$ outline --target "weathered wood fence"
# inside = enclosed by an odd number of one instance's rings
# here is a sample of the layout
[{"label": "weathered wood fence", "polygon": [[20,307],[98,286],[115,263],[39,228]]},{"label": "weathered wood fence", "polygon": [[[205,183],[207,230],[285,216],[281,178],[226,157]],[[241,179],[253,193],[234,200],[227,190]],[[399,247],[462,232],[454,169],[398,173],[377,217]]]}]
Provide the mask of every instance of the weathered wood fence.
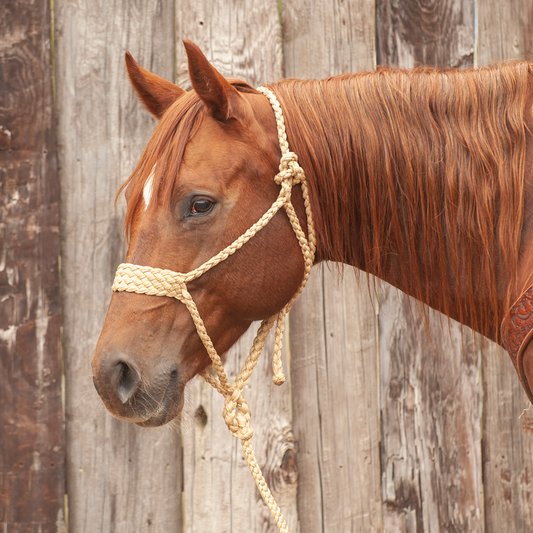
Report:
[{"label": "weathered wood fence", "polygon": [[[93,389],[89,362],[106,312],[115,269],[125,255],[120,229],[125,204],[113,208],[114,193],[131,172],[154,126],[127,83],[123,59],[126,49],[145,67],[189,89],[183,38],[194,40],[223,74],[241,77],[256,85],[285,77],[319,77],[374,68],[378,64],[471,67],[506,58],[524,58],[533,52],[533,4],[526,0],[218,0],[33,0],[3,0],[0,4],[0,530],[11,533],[67,531],[71,533],[218,532],[275,532],[274,526],[253,485],[238,442],[230,437],[221,418],[222,399],[199,379],[188,387],[184,415],[169,427],[147,430],[109,417]],[[290,371],[289,383],[278,389],[271,384],[269,362],[265,357],[246,391],[255,421],[254,446],[268,482],[293,532],[525,532],[533,530],[533,421],[508,356],[487,341],[432,315],[430,332],[411,309],[407,298],[385,285],[358,283],[351,269],[316,268],[309,286],[291,313],[285,355]],[[228,355],[227,368],[233,376],[245,357],[253,335],[249,332]],[[379,292],[379,303],[372,304],[368,293]]]}]

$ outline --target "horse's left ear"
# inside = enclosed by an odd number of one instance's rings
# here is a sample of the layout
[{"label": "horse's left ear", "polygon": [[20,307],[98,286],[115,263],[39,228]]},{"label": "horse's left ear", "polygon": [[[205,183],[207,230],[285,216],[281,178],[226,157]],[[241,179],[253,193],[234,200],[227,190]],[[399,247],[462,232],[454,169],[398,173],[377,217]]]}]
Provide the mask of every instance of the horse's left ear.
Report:
[{"label": "horse's left ear", "polygon": [[183,40],[188,58],[189,73],[193,88],[204,102],[215,119],[224,122],[238,114],[238,110],[239,106],[242,102],[242,97],[238,92],[209,62],[198,46],[188,40]]}]

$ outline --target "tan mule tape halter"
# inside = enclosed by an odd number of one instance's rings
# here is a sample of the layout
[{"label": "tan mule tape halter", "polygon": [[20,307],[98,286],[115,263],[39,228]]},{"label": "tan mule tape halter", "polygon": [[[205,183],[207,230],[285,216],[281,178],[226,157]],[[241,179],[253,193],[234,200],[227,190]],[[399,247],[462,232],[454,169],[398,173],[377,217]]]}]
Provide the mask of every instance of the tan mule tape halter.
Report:
[{"label": "tan mule tape halter", "polygon": [[[226,248],[191,272],[185,273],[125,263],[119,265],[112,288],[114,292],[124,291],[152,295],[172,297],[184,303],[189,311],[199,335],[211,359],[216,378],[206,370],[201,373],[204,379],[223,395],[225,400],[223,415],[231,434],[240,439],[247,462],[262,497],[270,510],[281,533],[289,533],[287,525],[266,483],[255,458],[250,440],[253,434],[250,419],[251,413],[242,393],[262,351],[273,324],[277,322],[273,357],[274,383],[281,386],[285,379],[282,368],[281,353],[285,317],[294,301],[306,285],[314,261],[316,242],[305,174],[299,165],[297,155],[289,150],[281,106],[274,95],[267,87],[259,87],[258,91],[267,97],[273,109],[276,118],[278,137],[282,156],[279,167],[279,172],[274,179],[281,187],[278,197],[267,212],[253,226]],[[264,227],[283,206],[286,212],[302,251],[305,264],[304,274],[300,288],[288,303],[278,314],[266,319],[261,323],[246,361],[234,383],[230,383],[225,373],[220,357],[217,353],[186,285],[232,255]],[[307,220],[308,237],[305,236],[291,201],[291,188],[299,183],[302,189]]]}]

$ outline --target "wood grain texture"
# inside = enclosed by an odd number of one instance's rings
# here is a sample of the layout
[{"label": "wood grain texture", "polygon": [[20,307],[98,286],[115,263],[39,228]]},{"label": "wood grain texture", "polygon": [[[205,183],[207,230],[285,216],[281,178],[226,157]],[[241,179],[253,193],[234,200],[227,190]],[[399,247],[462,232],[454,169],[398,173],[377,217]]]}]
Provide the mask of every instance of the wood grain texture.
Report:
[{"label": "wood grain texture", "polygon": [[280,79],[282,75],[282,49],[277,0],[251,0],[244,4],[236,0],[222,0],[218,2],[177,0],[176,4],[177,66],[177,84],[187,91],[191,86],[188,73],[187,60],[182,40],[187,38],[196,43],[217,70],[225,76],[241,78],[255,86]]},{"label": "wood grain texture", "polygon": [[[448,331],[447,321],[434,311],[428,311],[430,331],[425,328],[414,304],[410,307],[408,299],[390,287],[386,287],[379,317],[381,382],[383,517],[384,531],[484,531],[481,441],[480,433],[482,409],[481,356],[470,331],[465,329],[462,338],[459,326],[452,322]],[[474,47],[474,1],[460,2],[455,0],[423,2],[415,0],[400,3],[378,0],[377,16],[378,63],[409,68],[418,65],[472,67]]]},{"label": "wood grain texture", "polygon": [[501,2],[496,0],[479,2],[477,11],[478,29],[478,36],[476,56],[476,63],[480,66],[486,65],[492,62],[510,59],[522,59],[533,60],[533,35],[530,30],[533,24],[533,4],[527,0],[509,0]]},{"label": "wood grain texture", "polygon": [[48,533],[64,531],[65,453],[62,422],[59,276],[59,190],[56,143],[54,134],[49,1],[42,0],[29,3],[6,0],[0,6],[0,156],[0,530],[12,533]]},{"label": "wood grain texture", "polygon": [[[200,378],[187,387],[186,402],[182,420],[184,459],[184,496],[185,532],[207,531],[212,532],[278,532],[277,528],[255,485],[244,457],[240,441],[231,436],[222,417],[223,398]],[[273,374],[270,363],[273,341],[272,335],[244,393],[252,413],[251,423],[254,430],[252,441],[254,452],[267,482],[286,520],[291,532],[299,532],[296,508],[298,475],[294,437],[292,433],[289,405],[290,382],[278,388],[272,382]],[[244,362],[253,339],[251,334],[247,332],[227,354],[225,366],[229,378],[233,381]]]},{"label": "wood grain texture", "polygon": [[[338,285],[338,276],[328,268],[314,272],[308,286],[291,311],[291,364],[294,430],[298,445],[299,484],[298,509],[302,532],[381,531],[381,500],[379,470],[379,391],[375,316],[365,282],[357,283],[353,270],[346,266],[342,283]],[[286,77],[307,78],[321,78],[341,73],[374,69],[375,43],[374,1],[366,1],[294,0],[282,3],[284,71]]]},{"label": "wood grain texture", "polygon": [[[533,531],[533,509],[532,505],[533,485],[533,421],[529,403],[507,353],[492,342],[482,340],[484,398],[483,419],[483,472],[485,487],[485,513],[486,531],[492,533],[503,531],[524,532]],[[532,59],[533,45],[530,28],[533,21],[533,4],[523,0],[511,2],[487,1],[478,4],[478,41],[477,60],[479,65],[485,65],[491,62],[506,59]]]},{"label": "wood grain texture", "polygon": [[376,26],[377,30],[377,62],[381,65],[389,65],[410,68],[423,65],[439,67],[465,67],[472,66],[475,40],[474,27],[474,0],[410,0],[399,2],[392,0],[376,0],[377,16]]},{"label": "wood grain texture", "polygon": [[133,170],[155,124],[153,120],[138,102],[127,80],[123,56],[128,49],[143,66],[168,79],[174,79],[174,13],[172,4],[155,0],[140,2],[119,1],[115,2],[80,0],[75,1],[55,0],[57,101],[61,103],[58,128],[62,207],[61,214],[64,329],[64,345],[67,403],[69,531],[73,533],[90,532],[181,532],[181,449],[179,436],[166,428],[149,430],[112,418],[105,410],[93,387],[90,360],[107,310],[115,268],[125,257],[121,233],[125,205],[122,199],[116,213],[113,204],[117,189]]},{"label": "wood grain texture", "polygon": [[375,64],[375,31],[374,2],[369,0],[290,0],[282,3],[283,48],[284,56],[284,75],[288,78],[322,78],[333,75],[373,69]]},{"label": "wood grain texture", "polygon": [[[244,458],[240,442],[229,434],[222,417],[223,402],[221,396],[202,380],[198,379],[186,388],[186,406],[182,419],[184,455],[184,497],[185,531],[233,532],[277,532],[277,528],[259,494]],[[186,56],[180,40],[188,38],[197,43],[215,67],[225,76],[242,78],[255,86],[265,82],[278,80],[281,76],[281,36],[276,0],[256,0],[245,3],[229,0],[214,3],[204,0],[197,2],[178,2],[176,9],[178,84],[185,89],[190,88]],[[292,433],[290,410],[290,383],[277,387],[273,386],[271,364],[272,342],[266,347],[244,395],[251,408],[254,433],[252,441],[257,460],[292,533],[298,531],[296,497],[298,476],[295,458],[295,445]],[[235,378],[249,352],[257,327],[256,323],[227,354],[225,368],[231,380]]]},{"label": "wood grain texture", "polygon": [[291,312],[291,372],[293,379],[293,399],[294,429],[298,445],[299,483],[298,506],[302,531],[310,532],[363,531],[381,531],[381,498],[379,452],[379,424],[376,319],[369,297],[365,277],[357,284],[353,270],[346,268],[342,281],[326,267],[315,267],[310,282],[301,297],[300,303]]},{"label": "wood grain texture", "polygon": [[383,288],[383,295],[379,318],[382,418],[382,452],[383,532],[436,532],[453,531],[476,532],[484,530],[482,465],[481,458],[481,428],[482,400],[480,362],[481,357],[475,335],[465,328],[462,335],[457,323],[448,324],[446,318],[433,310],[428,310],[429,330],[416,309],[417,304],[391,286]]},{"label": "wood grain texture", "polygon": [[482,342],[484,396],[483,419],[483,472],[485,491],[485,512],[486,532],[512,531],[518,533],[533,531],[533,508],[531,504],[533,495],[533,414],[530,410],[531,406],[523,390],[507,352],[484,338]]}]

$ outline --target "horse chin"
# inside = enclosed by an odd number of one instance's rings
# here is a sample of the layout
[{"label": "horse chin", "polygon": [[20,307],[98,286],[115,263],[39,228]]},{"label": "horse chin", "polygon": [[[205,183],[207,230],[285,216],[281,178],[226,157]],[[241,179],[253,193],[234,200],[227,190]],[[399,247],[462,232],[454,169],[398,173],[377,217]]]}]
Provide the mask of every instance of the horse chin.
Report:
[{"label": "horse chin", "polygon": [[106,405],[109,412],[115,417],[125,421],[132,422],[141,427],[157,427],[162,426],[168,423],[178,416],[182,411],[184,400],[183,389],[180,393],[172,395],[166,394],[158,401],[156,405],[145,405],[142,409],[138,405],[120,406],[116,406]]},{"label": "horse chin", "polygon": [[[137,411],[137,416],[129,420],[141,427],[158,427],[166,424],[178,416],[182,410],[184,402],[184,386],[179,383],[175,384],[169,384],[161,397],[154,401],[154,394],[149,392],[143,393],[145,399],[142,403],[146,406],[141,412]],[[143,418],[139,421],[139,415]],[[146,399],[150,398],[149,403]]]},{"label": "horse chin", "polygon": [[[162,426],[170,422],[180,414],[183,407],[183,394],[181,394],[179,403],[167,396],[164,397],[162,402],[153,414],[145,420],[134,422],[141,427],[157,427]],[[170,408],[171,404],[174,408]]]}]

